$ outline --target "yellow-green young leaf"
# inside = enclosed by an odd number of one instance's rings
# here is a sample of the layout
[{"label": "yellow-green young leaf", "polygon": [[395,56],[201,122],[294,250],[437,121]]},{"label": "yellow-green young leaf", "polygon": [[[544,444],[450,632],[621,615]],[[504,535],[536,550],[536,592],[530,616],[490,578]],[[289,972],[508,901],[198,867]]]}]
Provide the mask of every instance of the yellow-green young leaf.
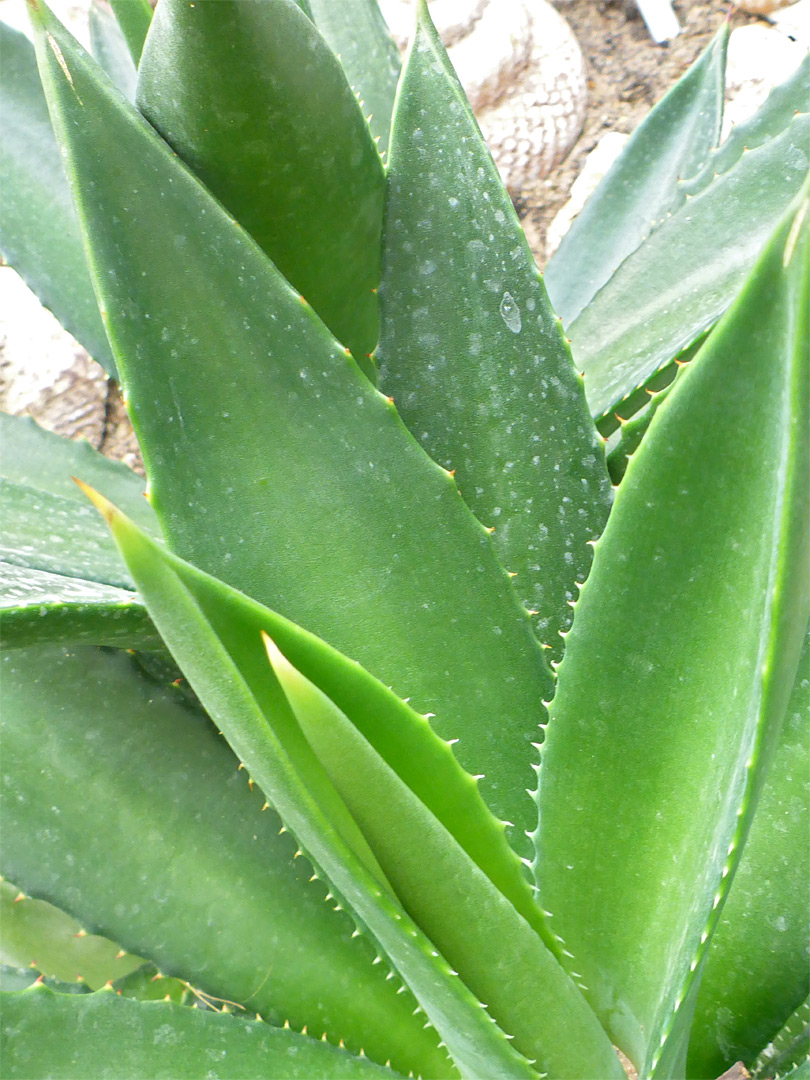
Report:
[{"label": "yellow-green young leaf", "polygon": [[340,64],[311,21],[293,0],[164,0],[157,8],[139,69],[137,102],[145,116],[248,232],[372,378],[375,370],[369,356],[377,342],[377,303],[384,176],[381,160],[364,116]]},{"label": "yellow-green young leaf", "polygon": [[124,952],[119,945],[104,937],[86,933],[79,922],[47,902],[27,897],[13,884],[0,880],[0,922],[3,926],[0,941],[0,958],[5,965],[35,969],[32,980],[40,973],[66,983],[83,982],[94,990],[100,989],[109,981],[115,981],[129,975],[145,963],[142,958]]},{"label": "yellow-green young leaf", "polygon": [[559,632],[569,629],[576,585],[587,576],[592,554],[588,544],[602,532],[612,496],[602,448],[587,407],[582,382],[507,193],[424,4],[402,78],[393,123],[385,222],[379,357],[381,386],[390,394],[413,435],[442,467],[454,470],[462,496],[480,521],[493,530],[493,543],[520,600],[533,614],[537,636],[557,661],[563,652]]},{"label": "yellow-green young leaf", "polygon": [[233,647],[238,635],[228,634],[228,623],[239,616],[236,596],[214,622],[178,573],[176,562],[97,493],[91,495],[108,522],[160,633],[195,692],[233,749],[301,845],[301,849],[330,883],[331,890],[369,931],[419,1002],[463,1078],[485,1076],[498,1080],[533,1080],[537,1075],[530,1062],[513,1047],[504,1032],[388,889],[387,884],[369,865],[347,825],[345,804],[302,732],[268,661],[259,637],[253,653]]},{"label": "yellow-green young leaf", "polygon": [[309,1036],[273,1027],[259,1020],[240,1018],[161,1001],[141,1002],[118,996],[111,990],[89,995],[60,995],[42,986],[19,993],[3,995],[0,1035],[4,1077],[8,1080],[75,1080],[78,1076],[99,1080],[119,1080],[123,1077],[147,1077],[151,1080],[196,1080],[203,1075],[221,1080],[249,1080],[264,1076],[279,1080],[394,1080],[402,1075]]},{"label": "yellow-green young leaf", "polygon": [[575,613],[541,758],[536,872],[541,902],[614,1041],[638,1064],[643,1075],[682,1075],[690,1009],[694,1004],[695,976],[724,901],[782,723],[810,610],[810,485],[808,387],[810,383],[810,189],[775,231],[736,301],[664,401],[628,468]]},{"label": "yellow-green young leaf", "polygon": [[697,1080],[717,1076],[739,1059],[750,1067],[763,1045],[771,1040],[810,992],[810,907],[808,903],[810,811],[810,632],[809,628],[780,739],[728,897],[710,947],[696,1003],[695,1018],[690,1036],[687,1075]]},{"label": "yellow-green young leaf", "polygon": [[41,2],[36,17],[40,64],[56,127],[64,145],[108,323],[151,483],[151,498],[168,543],[178,554],[304,626],[357,661],[421,712],[435,713],[434,729],[445,739],[458,739],[457,757],[469,774],[483,774],[479,790],[492,811],[510,825],[510,839],[521,856],[532,850],[525,832],[536,822],[536,809],[526,790],[534,784],[533,748],[552,685],[540,645],[483,528],[469,512],[451,478],[418,447],[389,402],[375,390],[309,307],[140,115],[116,94]]},{"label": "yellow-green young leaf", "polygon": [[264,635],[269,659],[303,731],[372,847],[404,906],[504,1030],[513,1035],[515,1048],[534,1061],[543,1074],[576,1080],[584,1076],[623,1077],[623,1070],[601,1026],[571,979],[529,925],[487,879],[420,800],[403,783],[333,702],[294,668],[268,636]]}]

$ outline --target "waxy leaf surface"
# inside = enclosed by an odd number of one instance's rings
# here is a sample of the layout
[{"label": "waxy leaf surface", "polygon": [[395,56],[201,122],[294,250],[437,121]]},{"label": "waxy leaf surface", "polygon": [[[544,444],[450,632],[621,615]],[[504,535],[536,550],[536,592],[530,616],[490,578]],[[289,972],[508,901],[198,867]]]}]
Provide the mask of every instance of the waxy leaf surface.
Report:
[{"label": "waxy leaf surface", "polygon": [[772,1039],[801,1002],[810,994],[810,974],[806,960],[810,952],[810,911],[808,904],[810,809],[810,632],[806,638],[778,747],[770,767],[732,886],[711,944],[701,982],[689,1047],[686,1075],[700,1079],[719,1075],[739,1059],[750,1067],[760,1048]]},{"label": "waxy leaf surface", "polygon": [[400,56],[376,0],[310,0],[310,7],[314,21],[328,44],[340,60],[349,83],[356,94],[382,157],[387,153],[391,118],[400,69]]},{"label": "waxy leaf surface", "polygon": [[165,642],[206,709],[317,869],[325,875],[333,892],[367,928],[414,994],[463,1077],[526,1080],[538,1076],[528,1061],[513,1048],[504,1033],[395,898],[347,827],[345,805],[302,731],[265,656],[261,667],[262,640],[251,659],[241,649],[233,651],[225,612],[214,623],[179,576],[173,561],[99,495],[92,497],[107,520]]},{"label": "waxy leaf surface", "polygon": [[375,949],[362,937],[352,937],[356,924],[325,901],[326,886],[311,879],[312,871],[271,809],[262,812],[263,796],[250,786],[236,759],[204,714],[191,710],[142,675],[130,656],[86,647],[15,650],[4,659],[1,679],[4,762],[2,812],[4,831],[2,871],[29,895],[46,899],[78,919],[89,932],[100,933],[209,994],[235,1002],[277,1024],[284,1022],[365,1052],[375,1060],[436,1077],[447,1077],[446,1059],[420,1018],[412,1016],[415,1003],[374,961]]},{"label": "waxy leaf surface", "polygon": [[3,995],[0,1043],[7,1080],[74,1080],[79,1076],[103,1080],[148,1076],[152,1080],[195,1080],[204,1075],[229,1080],[271,1075],[276,1080],[395,1080],[400,1074],[305,1035],[272,1027],[260,1020],[244,1019],[170,1003],[133,1001],[106,990],[90,995],[63,995],[40,986],[17,994]]},{"label": "waxy leaf surface", "polygon": [[3,58],[0,79],[0,187],[3,193],[3,211],[0,220],[0,251],[4,260],[17,271],[42,302],[112,376],[115,368],[91,283],[71,197],[40,82],[33,47],[27,38],[0,21],[0,46]]},{"label": "waxy leaf surface", "polygon": [[[464,504],[452,480],[411,438],[390,402],[378,393],[262,253],[136,112],[99,79],[95,67],[41,4],[38,43],[45,86],[67,156],[94,261],[107,269],[97,280],[151,483],[151,499],[171,548],[330,642],[424,712],[435,713],[434,727],[444,739],[458,738],[457,757],[468,773],[484,774],[479,790],[494,813],[514,826],[510,837],[521,853],[531,850],[524,832],[534,825],[537,813],[525,790],[533,784],[532,751],[552,683],[539,645],[486,533]],[[47,34],[57,39],[70,81],[52,50]]]},{"label": "waxy leaf surface", "polygon": [[534,613],[537,635],[557,660],[563,651],[559,632],[569,628],[576,583],[586,577],[592,553],[588,543],[601,533],[611,501],[602,445],[589,415],[581,380],[506,191],[434,27],[424,9],[402,78],[393,124],[385,224],[381,299],[380,380],[416,439],[441,466],[453,471],[463,497],[483,525],[494,528],[494,545],[521,602]]},{"label": "waxy leaf surface", "polygon": [[681,1075],[695,976],[721,909],[783,719],[810,611],[810,480],[808,398],[810,351],[810,190],[772,236],[739,297],[662,404],[625,475],[579,602],[562,665],[541,760],[536,872],[541,902],[613,1039],[647,1075]]},{"label": "waxy leaf surface", "polygon": [[609,412],[715,323],[741,288],[762,247],[800,189],[810,164],[810,113],[797,114],[783,132],[742,155],[736,163],[673,213],[621,266],[568,329],[576,364],[585,372],[586,393],[593,416],[600,417]]},{"label": "waxy leaf surface", "polygon": [[567,326],[574,321],[629,254],[635,250],[679,201],[678,180],[698,174],[721,135],[728,26],[724,24],[701,56],[644,119],[571,226],[546,267],[545,280],[554,308]]},{"label": "waxy leaf surface", "polygon": [[261,247],[371,376],[374,364],[367,358],[377,342],[377,301],[384,172],[364,116],[340,64],[311,21],[292,0],[220,0],[195,3],[188,0],[165,0],[157,9],[139,70],[137,103],[146,117]]},{"label": "waxy leaf surface", "polygon": [[270,639],[266,639],[270,661],[303,732],[336,785],[406,909],[502,1027],[514,1037],[514,1047],[533,1061],[541,1073],[578,1080],[584,1076],[623,1077],[623,1070],[600,1024],[572,981],[529,924],[512,907],[424,805],[368,743],[350,721],[321,691],[295,670]]}]

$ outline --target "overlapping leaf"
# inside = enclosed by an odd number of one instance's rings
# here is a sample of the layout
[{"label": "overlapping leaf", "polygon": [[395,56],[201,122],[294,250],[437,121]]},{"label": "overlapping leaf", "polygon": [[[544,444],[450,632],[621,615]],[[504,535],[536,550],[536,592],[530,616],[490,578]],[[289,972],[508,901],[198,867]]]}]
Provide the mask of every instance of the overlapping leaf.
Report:
[{"label": "overlapping leaf", "polygon": [[584,373],[588,401],[594,417],[604,416],[715,323],[733,299],[755,262],[759,251],[800,189],[810,163],[810,112],[797,113],[781,131],[738,158],[735,163],[676,210],[621,266],[569,328],[575,360]]},{"label": "overlapping leaf", "polygon": [[690,1041],[686,1075],[697,1078],[715,1077],[739,1059],[750,1067],[763,1045],[771,1040],[810,993],[810,975],[806,958],[810,952],[810,912],[807,901],[810,860],[807,838],[810,830],[810,634],[807,635],[780,739],[729,895],[714,935],[701,982]]},{"label": "overlapping leaf", "polygon": [[88,931],[105,935],[211,995],[233,1001],[271,1021],[339,1041],[383,1064],[390,1056],[396,1068],[444,1078],[449,1070],[434,1033],[423,1028],[424,1017],[413,1017],[414,1001],[374,960],[375,949],[355,931],[352,920],[325,901],[326,886],[310,879],[313,872],[271,810],[262,811],[263,795],[249,787],[245,773],[205,715],[186,708],[142,676],[128,655],[85,647],[66,649],[50,647],[8,653],[2,671],[4,873],[30,895],[49,900],[79,920]]},{"label": "overlapping leaf", "polygon": [[399,53],[380,11],[377,0],[310,0],[310,7],[315,23],[334,53],[339,57],[349,82],[356,94],[382,157],[387,153],[391,116],[400,70]]},{"label": "overlapping leaf", "polygon": [[434,718],[441,737],[458,739],[457,756],[468,773],[483,774],[479,790],[496,815],[509,822],[515,847],[529,853],[525,832],[537,815],[525,791],[535,780],[530,761],[551,682],[529,621],[493,551],[490,538],[465,507],[451,478],[428,458],[407,432],[389,401],[379,394],[265,257],[140,117],[99,79],[93,66],[40,3],[38,45],[45,87],[64,143],[94,261],[106,271],[97,278],[152,485],[152,502],[169,543],[178,553],[321,636]]},{"label": "overlapping leaf", "polygon": [[677,181],[699,173],[719,140],[722,122],[728,28],[725,23],[699,58],[634,131],[625,148],[574,221],[547,265],[544,278],[555,310],[567,326],[574,321],[621,264],[680,201]]},{"label": "overlapping leaf", "polygon": [[88,509],[86,502],[71,478],[72,473],[105,487],[153,535],[159,534],[158,522],[143,495],[143,480],[124,465],[108,460],[86,443],[63,439],[38,427],[31,419],[0,414],[0,437],[4,450],[0,464],[0,477],[7,514],[0,550],[0,626],[5,647],[18,647],[46,641],[90,640],[96,643],[129,647],[158,648],[160,641],[113,544]]},{"label": "overlapping leaf", "polygon": [[202,608],[197,590],[189,589],[173,560],[98,495],[92,496],[109,523],[129,567],[148,601],[150,613],[186,677],[231,745],[316,866],[326,875],[331,887],[374,936],[435,1027],[462,1076],[473,1078],[481,1075],[528,1080],[537,1075],[526,1058],[516,1051],[500,1028],[391,893],[352,831],[345,804],[303,733],[266,659],[260,639],[251,654],[239,638],[237,596],[231,593],[231,605],[215,610]]},{"label": "overlapping leaf", "polygon": [[783,719],[810,610],[808,363],[810,359],[810,190],[776,230],[737,300],[661,406],[624,479],[581,597],[562,666],[541,762],[537,874],[542,902],[611,1037],[639,1064],[643,1075],[679,1074],[698,967],[721,909]]},{"label": "overlapping leaf", "polygon": [[112,990],[82,996],[57,994],[43,986],[20,993],[3,995],[0,1042],[7,1080],[74,1080],[78,1076],[91,1076],[96,1080],[118,1080],[122,1077],[148,1076],[152,1080],[194,1080],[203,1075],[229,1080],[244,1080],[245,1076],[273,1075],[274,1080],[310,1080],[314,1076],[328,1080],[394,1080],[400,1074],[308,1036],[272,1027],[260,1020],[246,1020],[165,1002],[140,1002],[117,996]]},{"label": "overlapping leaf", "polygon": [[369,355],[377,342],[377,290],[384,176],[381,161],[364,116],[340,64],[310,20],[293,0],[218,0],[214,3],[165,0],[157,9],[140,66],[137,99],[141,111],[263,249],[372,378],[375,370]]},{"label": "overlapping leaf", "polygon": [[403,75],[394,118],[385,223],[379,356],[382,389],[391,394],[409,430],[439,464],[454,471],[464,499],[483,524],[494,528],[494,545],[521,601],[535,613],[538,636],[557,660],[563,652],[559,632],[569,628],[576,583],[585,579],[592,555],[589,543],[602,532],[611,499],[602,445],[594,429],[570,352],[507,194],[442,45],[423,4],[416,35]]},{"label": "overlapping leaf", "polygon": [[0,251],[4,260],[17,271],[45,305],[112,376],[116,371],[87,269],[81,238],[61,158],[53,133],[38,74],[33,47],[26,37],[0,21],[0,47],[3,57],[0,79],[0,139],[3,148],[0,157],[0,186],[4,195],[0,222]]}]

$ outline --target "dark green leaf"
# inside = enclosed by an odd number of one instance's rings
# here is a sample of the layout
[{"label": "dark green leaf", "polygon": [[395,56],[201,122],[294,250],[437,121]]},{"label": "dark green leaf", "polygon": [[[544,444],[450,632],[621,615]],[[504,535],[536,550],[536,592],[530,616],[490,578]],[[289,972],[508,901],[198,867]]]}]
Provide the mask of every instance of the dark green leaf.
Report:
[{"label": "dark green leaf", "polygon": [[334,53],[340,60],[349,82],[359,99],[373,136],[383,157],[387,152],[391,117],[400,69],[399,53],[378,6],[377,0],[309,0],[315,23]]},{"label": "dark green leaf", "polygon": [[39,79],[33,47],[26,37],[0,21],[0,48],[3,58],[0,79],[0,188],[4,194],[0,224],[0,251],[4,260],[18,272],[43,303],[109,373],[115,376],[115,368],[91,283],[71,197]]},{"label": "dark green leaf", "polygon": [[145,40],[153,18],[152,7],[147,0],[108,0],[118,22],[135,66],[139,64]]},{"label": "dark green leaf", "polygon": [[91,1077],[95,1080],[198,1080],[203,1076],[225,1080],[255,1080],[272,1075],[273,1080],[394,1080],[399,1074],[295,1031],[279,1030],[259,1020],[237,1018],[165,1002],[142,1002],[120,997],[110,990],[83,996],[56,994],[42,986],[22,993],[3,996],[0,1035],[4,1076],[10,1080],[74,1080],[78,1077]]},{"label": "dark green leaf", "polygon": [[[379,281],[380,241],[384,179],[383,168],[366,121],[340,65],[316,29],[293,0],[222,0],[194,3],[187,0],[161,0],[140,66],[137,99],[145,116],[256,241],[372,377],[375,369],[368,356],[376,345],[378,329],[376,290]],[[226,272],[215,260],[216,275]]]},{"label": "dark green leaf", "polygon": [[623,262],[680,201],[677,182],[698,172],[719,140],[722,122],[728,25],[724,23],[702,55],[638,126],[622,152],[573,223],[546,267],[545,280],[554,308],[567,326],[574,321]]},{"label": "dark green leaf", "polygon": [[628,468],[575,613],[553,705],[540,770],[537,874],[541,901],[612,1038],[639,1066],[641,1075],[681,1075],[697,970],[719,916],[783,720],[810,611],[810,420],[807,397],[810,356],[810,194],[807,190],[773,235],[736,301],[665,400]]},{"label": "dark green leaf", "polygon": [[576,582],[585,579],[593,555],[588,544],[602,532],[612,497],[601,442],[595,431],[561,326],[551,309],[540,276],[509,199],[441,43],[424,7],[400,87],[393,127],[385,226],[379,354],[381,383],[414,436],[440,465],[453,470],[465,501],[485,526],[494,527],[494,545],[522,603],[535,614],[538,637],[558,660],[563,650],[559,632],[569,629]]},{"label": "dark green leaf", "polygon": [[[188,172],[150,126],[101,82],[66,34],[40,4],[47,30],[38,34],[43,77],[66,149],[94,256],[108,268],[104,289],[115,345],[152,486],[152,501],[170,544],[178,553],[307,628],[358,662],[421,712],[435,713],[435,730],[445,739],[459,739],[457,759],[470,774],[485,774],[479,789],[493,812],[509,823],[519,853],[531,851],[525,832],[537,815],[526,790],[534,781],[532,746],[552,684],[528,618],[498,562],[489,537],[468,511],[450,477],[418,448],[388,401],[375,390],[254,244]],[[69,80],[48,41],[57,39]]]}]

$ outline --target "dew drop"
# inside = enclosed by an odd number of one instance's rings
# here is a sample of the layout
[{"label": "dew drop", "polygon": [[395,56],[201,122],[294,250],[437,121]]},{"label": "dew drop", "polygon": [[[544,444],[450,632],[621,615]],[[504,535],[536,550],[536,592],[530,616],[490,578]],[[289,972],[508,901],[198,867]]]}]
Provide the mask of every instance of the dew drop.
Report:
[{"label": "dew drop", "polygon": [[516,334],[520,332],[522,327],[522,321],[520,311],[511,294],[508,291],[504,293],[500,306],[500,313],[506,325],[512,332]]}]

